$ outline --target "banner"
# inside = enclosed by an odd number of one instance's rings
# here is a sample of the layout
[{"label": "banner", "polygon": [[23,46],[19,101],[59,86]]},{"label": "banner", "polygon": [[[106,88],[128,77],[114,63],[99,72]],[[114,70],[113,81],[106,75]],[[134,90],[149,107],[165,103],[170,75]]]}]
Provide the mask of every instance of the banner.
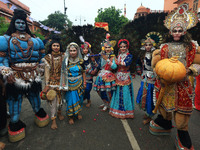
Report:
[{"label": "banner", "polygon": [[102,28],[103,28],[107,31],[109,31],[108,23],[106,22],[95,22],[95,27]]}]

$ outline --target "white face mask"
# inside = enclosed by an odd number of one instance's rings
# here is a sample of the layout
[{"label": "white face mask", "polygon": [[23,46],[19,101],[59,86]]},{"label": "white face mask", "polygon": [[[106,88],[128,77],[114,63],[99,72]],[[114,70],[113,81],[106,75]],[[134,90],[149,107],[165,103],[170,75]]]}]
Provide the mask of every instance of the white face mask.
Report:
[{"label": "white face mask", "polygon": [[21,31],[25,31],[26,27],[25,21],[21,19],[16,19],[15,22],[15,26],[16,30]]}]

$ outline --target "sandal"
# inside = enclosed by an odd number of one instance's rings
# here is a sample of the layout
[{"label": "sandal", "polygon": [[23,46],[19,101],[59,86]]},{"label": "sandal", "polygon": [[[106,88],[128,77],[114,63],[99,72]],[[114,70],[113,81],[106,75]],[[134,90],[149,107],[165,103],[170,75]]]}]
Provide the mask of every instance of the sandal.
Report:
[{"label": "sandal", "polygon": [[109,108],[105,105],[101,111],[106,112],[108,109]]},{"label": "sandal", "polygon": [[102,104],[98,107],[101,109],[103,109],[105,105],[106,104]]}]

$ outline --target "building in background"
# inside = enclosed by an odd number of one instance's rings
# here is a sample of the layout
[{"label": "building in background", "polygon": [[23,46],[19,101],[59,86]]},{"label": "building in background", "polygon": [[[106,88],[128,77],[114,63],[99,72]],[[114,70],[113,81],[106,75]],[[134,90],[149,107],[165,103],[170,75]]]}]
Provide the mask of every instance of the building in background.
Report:
[{"label": "building in background", "polygon": [[150,10],[150,8],[147,8],[141,5],[137,10],[137,12],[135,14],[134,19],[136,19],[140,17],[145,16],[148,14],[153,13],[170,12],[176,8],[177,8],[181,5],[185,3],[188,4],[189,8],[190,9],[197,13],[199,20],[200,18],[200,0],[164,0],[164,9],[162,10]]},{"label": "building in background", "polygon": [[157,13],[170,12],[168,10],[164,11],[166,10],[152,10],[149,8],[144,7],[142,4],[141,5],[137,10],[133,19],[133,20],[143,16],[145,16],[151,13]]},{"label": "building in background", "polygon": [[164,11],[167,11],[172,12],[170,11],[175,10],[173,9],[177,7],[177,4],[175,2],[178,0],[164,0]]},{"label": "building in background", "polygon": [[[4,17],[8,23],[9,22],[10,22],[13,15],[13,13],[14,9],[19,8],[23,10],[27,13],[28,16],[30,16],[30,12],[31,13],[29,9],[29,7],[28,7],[17,0],[0,0],[0,17]],[[29,25],[31,24],[31,22],[28,18],[27,20]]]},{"label": "building in background", "polygon": [[50,34],[50,32],[59,33],[61,32],[56,31],[52,28],[50,28],[41,24],[42,23],[38,22],[32,18],[30,17],[31,13],[29,7],[22,3],[18,0],[0,0],[0,17],[4,17],[6,21],[7,22],[9,23],[10,22],[13,15],[14,9],[21,9],[25,11],[27,15],[27,21],[29,28],[32,31],[30,32],[34,32],[39,31],[41,34],[46,35]]},{"label": "building in background", "polygon": [[198,14],[198,18],[200,18],[200,0],[177,0],[173,3],[176,4],[178,5],[176,6],[180,6],[180,5],[185,3],[189,5],[189,9],[190,9],[197,13]]},{"label": "building in background", "polygon": [[150,13],[150,9],[145,7],[141,4],[141,5],[137,10],[135,14],[134,19],[136,19],[140,17],[148,15]]},{"label": "building in background", "polygon": [[190,9],[197,13],[198,14],[198,18],[200,18],[200,0],[165,0],[164,3],[164,10],[169,10],[171,11],[175,8],[177,8],[181,5],[185,3],[186,4],[188,4],[189,8]]}]

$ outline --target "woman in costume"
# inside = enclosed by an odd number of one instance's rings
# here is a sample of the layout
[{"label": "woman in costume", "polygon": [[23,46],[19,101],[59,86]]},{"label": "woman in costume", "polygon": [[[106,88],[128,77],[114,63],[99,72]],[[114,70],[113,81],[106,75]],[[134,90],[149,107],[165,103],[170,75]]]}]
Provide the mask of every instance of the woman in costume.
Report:
[{"label": "woman in costume", "polygon": [[118,41],[119,53],[117,59],[117,63],[118,67],[116,75],[116,83],[117,87],[115,92],[114,90],[110,106],[110,110],[109,114],[113,116],[114,117],[123,119],[128,118],[134,118],[134,91],[132,82],[132,78],[130,72],[130,68],[129,70],[132,60],[133,56],[129,53],[129,41],[125,39],[122,39]]},{"label": "woman in costume", "polygon": [[107,40],[103,41],[102,46],[101,56],[98,62],[98,68],[100,68],[100,70],[98,73],[96,80],[94,84],[94,90],[97,91],[97,92],[103,101],[103,104],[99,107],[103,109],[101,110],[106,112],[109,107],[112,96],[114,90],[116,90],[116,84],[115,82],[116,78],[114,72],[113,74],[113,70],[117,68],[115,55],[113,53],[114,49],[113,48],[116,43],[117,42],[111,41],[110,43],[109,39],[110,35],[108,34],[106,35],[106,39]]},{"label": "woman in costume", "polygon": [[145,111],[145,113],[143,123],[145,124],[149,123],[152,119],[151,119],[153,116],[152,110],[154,109],[153,98],[153,94],[155,79],[155,75],[151,66],[152,54],[155,49],[155,47],[153,46],[155,43],[155,41],[148,37],[142,44],[143,44],[143,47],[140,49],[144,51],[143,55],[137,61],[137,65],[136,63],[137,68],[137,72],[140,76],[141,74],[141,79],[142,79],[140,88],[137,95],[136,101],[139,105],[140,108]]},{"label": "woman in costume", "polygon": [[67,114],[69,118],[69,124],[74,124],[74,118],[82,119],[82,115],[81,117],[80,112],[82,110],[82,106],[84,93],[84,88],[86,88],[86,81],[85,68],[84,61],[82,58],[82,57],[79,46],[76,43],[72,42],[67,47],[67,49],[65,53],[65,57],[62,63],[61,78],[60,85],[60,89],[64,91],[66,91],[64,95],[65,100],[66,98],[67,106]]},{"label": "woman in costume", "polygon": [[[174,119],[176,124],[177,132],[176,138],[175,140],[176,146],[178,150],[194,150],[188,131],[188,123],[193,109],[192,106],[192,88],[189,81],[188,76],[190,75],[197,76],[200,71],[200,49],[197,42],[193,41],[190,36],[188,36],[187,30],[195,26],[198,22],[197,17],[194,13],[189,10],[187,4],[183,4],[177,9],[172,12],[166,17],[164,25],[169,29],[169,34],[167,37],[165,42],[161,46],[159,50],[155,50],[153,54],[152,63],[153,69],[157,63],[161,60],[165,58],[170,58],[174,56],[178,56],[178,60],[183,63],[186,69],[187,73],[184,79],[171,85],[169,90],[165,92],[160,105],[159,106],[159,110],[160,114],[158,116],[155,120],[150,122],[150,132],[155,135],[166,135],[170,134],[172,126],[172,111],[174,114]],[[155,84],[156,98],[158,98],[160,90],[163,85],[158,79]]]},{"label": "woman in costume", "polygon": [[14,14],[9,27],[5,35],[0,37],[0,71],[4,78],[7,82],[6,86],[7,100],[9,107],[9,112],[11,117],[8,129],[9,140],[12,142],[17,142],[25,137],[25,129],[26,125],[20,120],[20,116],[23,97],[25,95],[29,101],[34,111],[35,115],[35,122],[39,127],[43,127],[49,124],[49,117],[46,113],[43,108],[40,107],[41,102],[39,94],[41,90],[41,78],[43,71],[41,60],[44,57],[45,53],[43,42],[38,38],[34,38],[30,31],[26,20],[27,16],[23,10],[15,9]]},{"label": "woman in costume", "polygon": [[84,62],[86,73],[86,87],[84,96],[84,100],[87,99],[87,102],[86,107],[90,107],[91,103],[90,94],[92,88],[93,82],[93,76],[97,73],[98,69],[98,66],[96,62],[94,57],[89,57],[89,56],[91,53],[91,45],[83,39],[82,35],[80,38],[80,39],[84,44],[81,45],[81,51],[83,56]]},{"label": "woman in costume", "polygon": [[[56,129],[57,128],[56,119],[56,112],[59,119],[59,120],[63,120],[64,118],[65,117],[61,115],[61,111],[62,103],[61,92],[59,89],[60,84],[61,68],[63,57],[63,50],[60,41],[59,37],[54,36],[51,41],[50,46],[49,44],[49,49],[47,54],[42,60],[45,64],[45,85],[52,89],[56,91],[55,97],[52,101],[48,100],[49,106],[50,104],[51,116],[52,123],[51,127],[52,129]],[[57,105],[58,107],[58,112],[57,109]]]}]

